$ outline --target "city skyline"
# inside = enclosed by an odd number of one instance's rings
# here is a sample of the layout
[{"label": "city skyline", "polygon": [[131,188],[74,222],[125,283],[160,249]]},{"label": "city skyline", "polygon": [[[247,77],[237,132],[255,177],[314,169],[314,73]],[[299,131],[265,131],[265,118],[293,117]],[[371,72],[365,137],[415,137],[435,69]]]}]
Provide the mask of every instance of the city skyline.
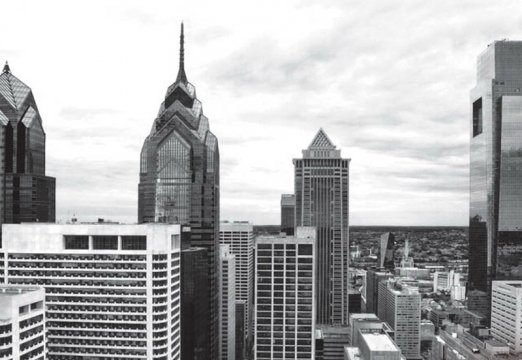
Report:
[{"label": "city skyline", "polygon": [[[321,126],[352,161],[350,221],[354,225],[466,225],[468,217],[469,161],[469,118],[468,90],[474,83],[476,58],[493,40],[522,37],[511,28],[521,20],[514,1],[497,6],[486,2],[454,5],[450,1],[419,7],[408,1],[402,8],[376,1],[364,5],[330,2],[324,5],[317,2],[279,4],[280,12],[271,11],[272,3],[251,7],[237,3],[230,14],[213,4],[171,6],[160,12],[131,2],[107,5],[101,13],[98,6],[51,1],[44,4],[32,3],[33,13],[26,13],[19,4],[1,4],[9,15],[0,25],[4,40],[0,48],[0,61],[9,60],[12,71],[34,90],[47,133],[47,172],[58,179],[56,195],[57,220],[64,220],[76,215],[82,220],[101,218],[135,223],[140,144],[157,109],[157,101],[176,76],[179,21],[185,19],[187,72],[197,87],[207,114],[211,114],[212,128],[220,140],[222,165],[222,219],[252,220],[255,224],[279,224],[279,194],[292,192],[292,161]],[[370,15],[371,25],[365,23]]]}]

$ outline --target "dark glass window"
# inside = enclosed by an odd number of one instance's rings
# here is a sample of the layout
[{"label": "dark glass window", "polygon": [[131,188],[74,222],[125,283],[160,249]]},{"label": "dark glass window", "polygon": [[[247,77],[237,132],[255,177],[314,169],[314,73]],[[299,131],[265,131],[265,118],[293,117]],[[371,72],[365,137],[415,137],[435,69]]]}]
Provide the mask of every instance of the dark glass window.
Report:
[{"label": "dark glass window", "polygon": [[299,250],[298,254],[301,255],[312,255],[312,245],[310,244],[300,244],[299,246]]},{"label": "dark glass window", "polygon": [[93,236],[93,249],[96,250],[117,250],[118,248],[118,237],[116,236]]},{"label": "dark glass window", "polygon": [[89,239],[87,235],[64,235],[64,248],[66,249],[77,250],[85,250],[89,249]]},{"label": "dark glass window", "polygon": [[473,103],[473,137],[474,137],[482,133],[483,125],[482,101],[482,99],[480,98]]},{"label": "dark glass window", "polygon": [[146,236],[122,236],[122,250],[146,250]]}]

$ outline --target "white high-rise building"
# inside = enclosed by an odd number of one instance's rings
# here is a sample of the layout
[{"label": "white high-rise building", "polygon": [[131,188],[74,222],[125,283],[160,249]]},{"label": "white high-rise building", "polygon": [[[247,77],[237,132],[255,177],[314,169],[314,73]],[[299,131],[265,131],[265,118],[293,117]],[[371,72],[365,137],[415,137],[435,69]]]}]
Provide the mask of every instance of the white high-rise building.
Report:
[{"label": "white high-rise building", "polygon": [[522,281],[492,281],[492,288],[491,323],[491,335],[495,338],[508,344],[511,350],[518,353],[522,351]]},{"label": "white high-rise building", "polygon": [[42,287],[28,286],[22,286],[0,285],[0,359],[21,359],[44,360],[46,356],[45,301],[45,292]]},{"label": "white high-rise building", "polygon": [[315,359],[315,300],[314,296],[315,280],[315,228],[305,227],[297,227],[296,237],[276,236],[260,236],[256,240],[255,303],[254,317],[255,321],[255,360],[300,359]]},{"label": "white high-rise building", "polygon": [[254,291],[254,246],[253,225],[245,221],[236,221],[232,222],[220,222],[220,244],[228,244],[231,254],[234,254],[236,258],[236,267],[235,271],[236,277],[236,300],[245,300],[245,316],[244,321],[245,329],[244,334],[252,338],[253,322],[252,312]]},{"label": "white high-rise building", "polygon": [[221,282],[220,286],[221,290],[221,348],[221,360],[235,360],[235,346],[236,322],[235,315],[236,281],[235,271],[236,263],[235,265],[236,256],[230,253],[229,249],[229,245],[220,245],[220,256]]},{"label": "white high-rise building", "polygon": [[418,288],[401,282],[400,278],[392,278],[380,282],[378,293],[379,297],[378,310],[378,317],[389,325],[394,331],[394,341],[401,350],[402,354],[408,359],[420,359],[420,330],[421,308],[421,297]]},{"label": "white high-rise building", "polygon": [[6,283],[13,285],[40,285],[46,289],[48,355],[46,359],[55,360],[95,358],[100,359],[160,359],[175,360],[180,358],[180,225],[154,224],[131,225],[101,224],[79,224],[71,225],[28,223],[19,225],[3,225],[4,278]]}]

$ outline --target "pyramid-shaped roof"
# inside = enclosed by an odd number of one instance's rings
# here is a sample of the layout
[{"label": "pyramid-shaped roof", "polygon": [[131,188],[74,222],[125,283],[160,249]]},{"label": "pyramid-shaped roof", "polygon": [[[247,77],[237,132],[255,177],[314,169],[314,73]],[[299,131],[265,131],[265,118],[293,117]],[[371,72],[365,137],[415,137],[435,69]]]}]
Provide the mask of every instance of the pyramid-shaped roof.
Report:
[{"label": "pyramid-shaped roof", "polygon": [[6,65],[3,71],[0,75],[0,96],[6,99],[9,104],[16,110],[24,101],[30,93],[31,89],[21,81],[13,75],[12,75],[8,66]]},{"label": "pyramid-shaped roof", "polygon": [[336,147],[329,138],[322,128],[320,128],[318,132],[309,146],[308,149],[335,149]]}]

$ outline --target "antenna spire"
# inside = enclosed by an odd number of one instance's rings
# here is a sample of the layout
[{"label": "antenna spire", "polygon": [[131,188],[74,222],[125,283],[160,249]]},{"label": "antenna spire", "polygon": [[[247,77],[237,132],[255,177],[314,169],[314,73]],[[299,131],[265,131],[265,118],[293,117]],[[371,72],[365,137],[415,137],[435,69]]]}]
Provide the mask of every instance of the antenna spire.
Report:
[{"label": "antenna spire", "polygon": [[10,68],[7,61],[6,61],[3,69],[3,73],[10,73]]},{"label": "antenna spire", "polygon": [[185,84],[188,82],[184,67],[184,25],[182,21],[181,25],[180,42],[180,50],[179,65],[179,69],[177,77],[176,82],[182,82]]}]

